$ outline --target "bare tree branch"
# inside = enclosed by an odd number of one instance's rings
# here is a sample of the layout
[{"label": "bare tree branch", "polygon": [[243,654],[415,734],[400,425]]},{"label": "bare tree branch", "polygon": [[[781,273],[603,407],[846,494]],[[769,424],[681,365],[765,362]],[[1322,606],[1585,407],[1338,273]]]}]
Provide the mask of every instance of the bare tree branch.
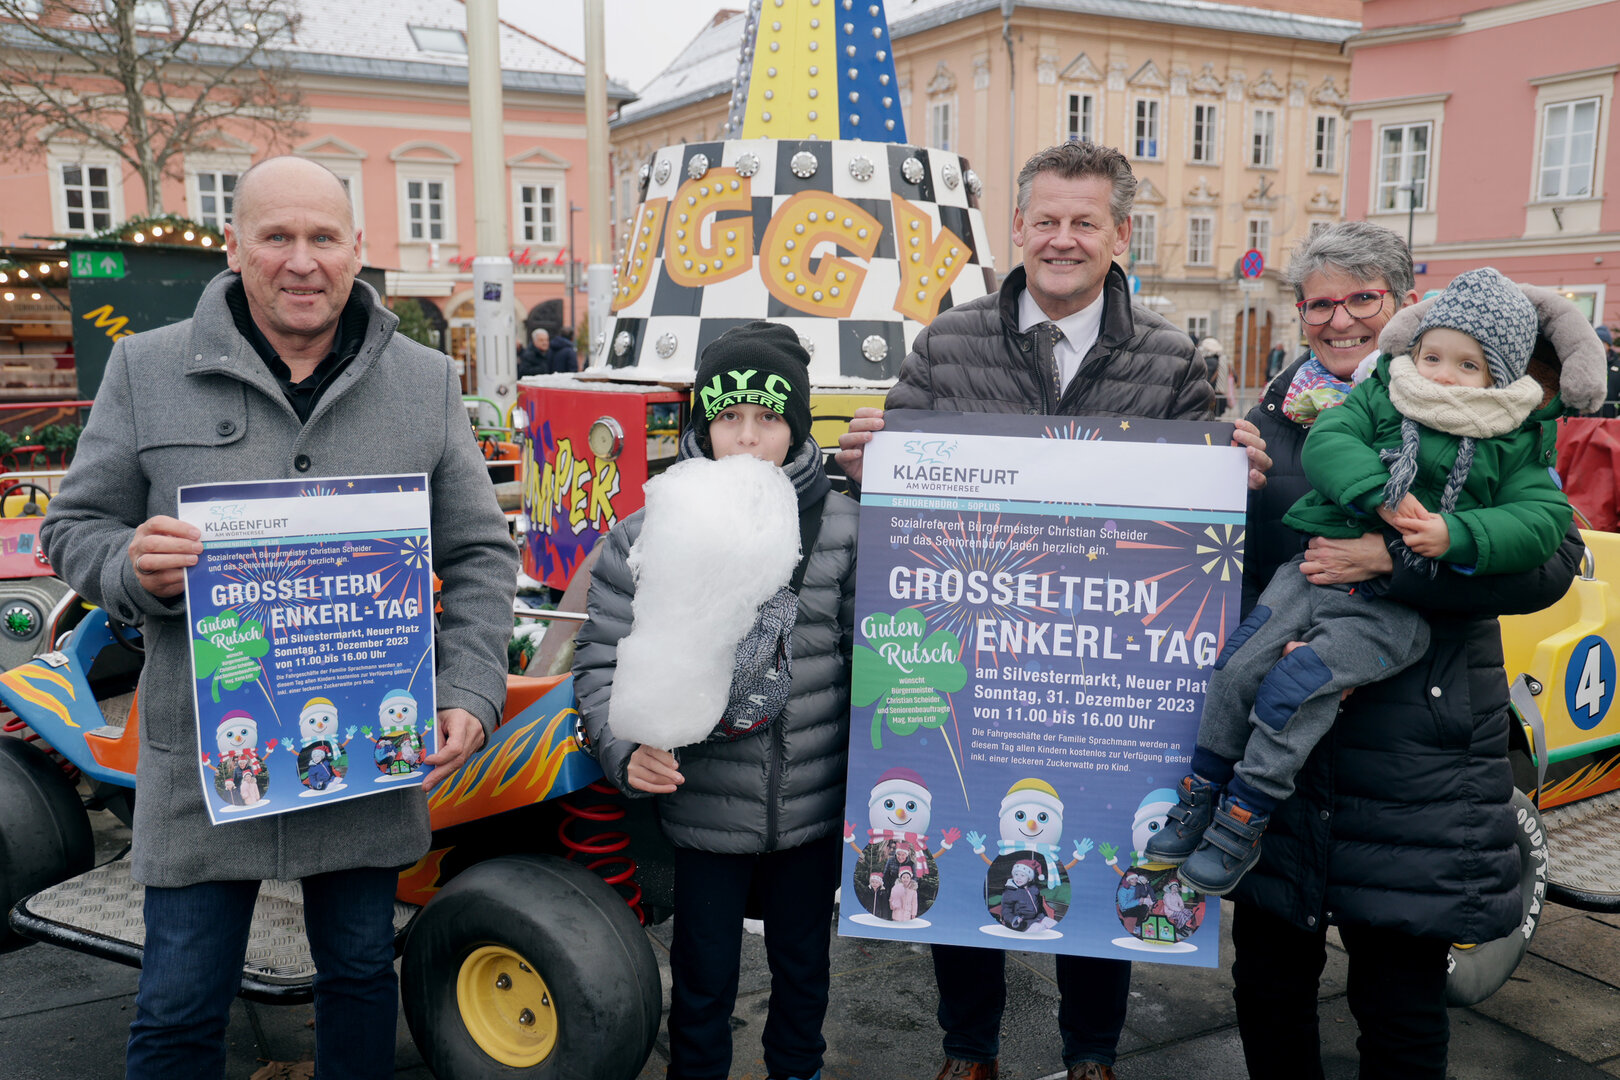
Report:
[{"label": "bare tree branch", "polygon": [[163,213],[163,178],[181,179],[185,155],[217,148],[228,132],[248,135],[276,150],[296,139],[306,111],[281,46],[296,40],[298,13],[289,0],[0,0],[0,153],[21,157],[42,155],[52,139],[90,144],[116,155],[142,180],[150,214]]}]

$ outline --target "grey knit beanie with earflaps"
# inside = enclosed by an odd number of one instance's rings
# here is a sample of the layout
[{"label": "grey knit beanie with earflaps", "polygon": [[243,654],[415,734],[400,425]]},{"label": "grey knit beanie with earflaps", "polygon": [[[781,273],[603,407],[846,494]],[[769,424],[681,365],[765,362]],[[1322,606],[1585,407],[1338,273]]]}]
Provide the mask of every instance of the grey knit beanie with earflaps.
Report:
[{"label": "grey knit beanie with earflaps", "polygon": [[[1525,376],[1538,331],[1538,317],[1532,304],[1517,286],[1495,269],[1487,267],[1465,272],[1454,279],[1433,303],[1414,335],[1413,354],[1424,332],[1438,327],[1466,333],[1480,344],[1492,378],[1492,389],[1503,389]],[[1420,425],[1412,418],[1402,418],[1402,446],[1380,452],[1391,473],[1384,491],[1384,504],[1394,508],[1408,492],[1417,472]],[[1462,435],[1456,460],[1446,481],[1439,511],[1452,512],[1472,462],[1476,440]]]}]

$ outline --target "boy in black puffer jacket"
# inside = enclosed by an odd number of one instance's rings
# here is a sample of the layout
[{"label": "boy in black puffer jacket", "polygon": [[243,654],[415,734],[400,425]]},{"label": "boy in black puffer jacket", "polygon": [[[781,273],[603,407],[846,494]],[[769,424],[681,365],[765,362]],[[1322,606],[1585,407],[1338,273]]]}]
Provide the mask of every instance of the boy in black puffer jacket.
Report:
[{"label": "boy in black puffer jacket", "polygon": [[[622,639],[630,635],[639,577],[632,572],[632,548],[643,534],[644,510],[615,527],[593,572],[588,599],[589,620],[579,634],[574,663],[576,697],[591,750],[609,779],[630,797],[656,795],[662,827],[676,850],[669,1077],[681,1080],[722,1080],[731,1065],[730,1014],[735,1001],[744,903],[754,885],[763,903],[767,952],[774,980],[763,1039],[766,1068],[772,1078],[817,1077],[825,1045],[820,1032],[828,1001],[832,904],[838,881],[847,751],[858,506],[830,488],[819,447],[809,435],[808,356],[790,327],[758,321],[730,330],[705,350],[699,366],[691,425],[682,437],[681,459],[748,454],[782,467],[797,497],[801,562],[794,574],[796,601],[788,647],[789,691],[779,714],[745,731],[727,713],[726,732],[671,752],[616,736],[609,720]],[[716,530],[714,574],[759,574],[759,567],[726,565],[726,537]],[[755,696],[740,684],[760,682],[744,664],[731,672],[730,704]],[[754,623],[770,618],[780,594],[767,602]],[[693,530],[715,529],[714,522],[692,521]]]}]

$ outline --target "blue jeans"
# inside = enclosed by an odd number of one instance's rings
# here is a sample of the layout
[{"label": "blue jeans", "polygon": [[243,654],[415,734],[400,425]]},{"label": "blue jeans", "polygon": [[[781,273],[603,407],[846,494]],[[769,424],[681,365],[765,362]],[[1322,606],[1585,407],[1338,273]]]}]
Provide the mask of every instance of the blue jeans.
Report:
[{"label": "blue jeans", "polygon": [[[998,1057],[1001,1022],[1006,1000],[1004,953],[1000,949],[934,944],[932,950],[939,995],[938,1020],[944,1032],[943,1048],[946,1057],[985,1063]],[[1060,955],[1055,957],[1056,979],[1061,997],[1058,1018],[1064,1066],[1090,1061],[1112,1066],[1125,1021],[1131,971],[1130,962],[1115,959]]]},{"label": "blue jeans", "polygon": [[[226,1063],[225,1035],[231,1004],[239,989],[252,914],[260,883],[256,880],[206,882],[179,888],[145,888],[146,941],[126,1062],[126,1080],[165,1080],[222,1078]],[[316,969],[314,984],[316,1076],[342,1080],[392,1077],[398,1004],[392,914],[398,874],[395,869],[361,868],[303,879],[305,924]]]}]

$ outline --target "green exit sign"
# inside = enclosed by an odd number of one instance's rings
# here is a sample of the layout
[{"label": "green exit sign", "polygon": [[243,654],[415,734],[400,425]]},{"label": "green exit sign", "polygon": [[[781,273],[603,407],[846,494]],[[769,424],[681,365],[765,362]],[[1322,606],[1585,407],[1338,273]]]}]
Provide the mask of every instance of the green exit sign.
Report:
[{"label": "green exit sign", "polygon": [[71,276],[78,278],[123,278],[126,274],[124,256],[122,252],[76,251],[71,254]]}]

